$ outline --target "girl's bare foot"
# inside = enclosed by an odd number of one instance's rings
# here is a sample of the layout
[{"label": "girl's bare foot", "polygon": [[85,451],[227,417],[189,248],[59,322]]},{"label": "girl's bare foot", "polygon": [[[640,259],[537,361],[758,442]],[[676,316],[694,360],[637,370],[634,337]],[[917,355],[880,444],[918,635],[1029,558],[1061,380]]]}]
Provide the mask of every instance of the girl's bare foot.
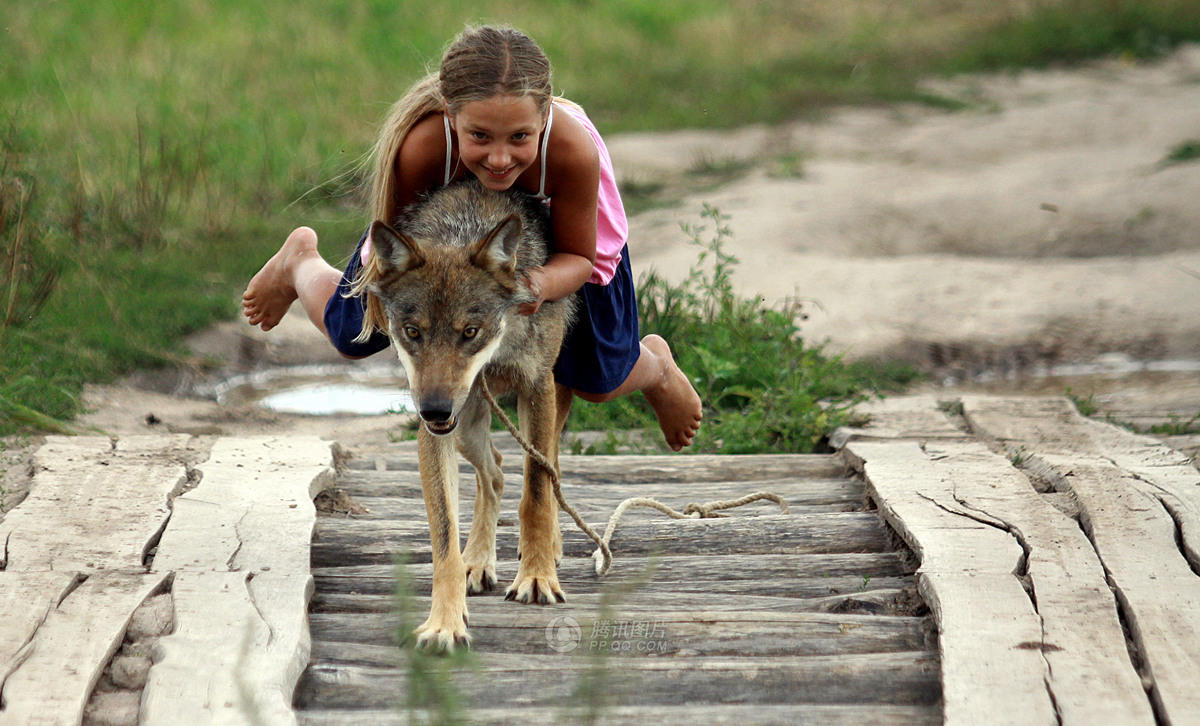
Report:
[{"label": "girl's bare foot", "polygon": [[642,339],[642,345],[660,360],[663,367],[661,381],[643,389],[643,393],[653,409],[669,446],[676,452],[691,444],[701,425],[702,415],[702,402],[686,375],[675,362],[668,343],[661,336],[651,334]]},{"label": "girl's bare foot", "polygon": [[307,227],[299,227],[291,233],[281,248],[260,270],[251,280],[242,297],[243,313],[251,325],[260,325],[263,331],[269,331],[279,323],[298,296],[295,284],[295,270],[299,263],[317,253],[317,238],[315,232]]}]

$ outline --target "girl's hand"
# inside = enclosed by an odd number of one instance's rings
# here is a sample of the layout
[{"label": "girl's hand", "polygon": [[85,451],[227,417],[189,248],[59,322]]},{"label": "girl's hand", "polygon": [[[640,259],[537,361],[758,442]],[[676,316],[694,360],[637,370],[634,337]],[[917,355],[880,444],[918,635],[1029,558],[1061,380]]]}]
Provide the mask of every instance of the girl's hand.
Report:
[{"label": "girl's hand", "polygon": [[593,270],[592,259],[571,253],[553,252],[544,265],[526,269],[521,274],[521,281],[535,301],[524,303],[518,306],[518,313],[525,315],[535,314],[543,302],[561,300],[575,292],[586,282]]},{"label": "girl's hand", "polygon": [[536,300],[518,305],[518,313],[522,315],[532,315],[537,312],[541,305],[545,300],[543,280],[545,274],[542,267],[533,267],[522,272],[522,283]]}]

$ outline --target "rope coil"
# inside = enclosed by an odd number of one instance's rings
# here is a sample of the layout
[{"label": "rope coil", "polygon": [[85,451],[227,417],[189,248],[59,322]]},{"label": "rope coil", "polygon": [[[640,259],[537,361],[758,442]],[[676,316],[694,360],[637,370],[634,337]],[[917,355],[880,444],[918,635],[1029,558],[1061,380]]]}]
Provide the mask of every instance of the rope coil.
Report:
[{"label": "rope coil", "polygon": [[718,511],[742,506],[758,500],[769,500],[778,504],[783,514],[789,513],[786,502],[777,494],[759,491],[737,499],[687,504],[681,512],[652,498],[644,497],[633,497],[626,499],[619,504],[610,518],[602,536],[591,527],[566,500],[561,487],[560,473],[544,454],[529,443],[494,399],[483,376],[479,378],[484,397],[505,427],[531,458],[549,473],[554,494],[559,506],[569,514],[578,526],[598,547],[593,553],[596,575],[600,577],[606,574],[612,563],[611,540],[624,513],[632,507],[644,507],[657,510],[674,519],[693,519],[727,517]]}]

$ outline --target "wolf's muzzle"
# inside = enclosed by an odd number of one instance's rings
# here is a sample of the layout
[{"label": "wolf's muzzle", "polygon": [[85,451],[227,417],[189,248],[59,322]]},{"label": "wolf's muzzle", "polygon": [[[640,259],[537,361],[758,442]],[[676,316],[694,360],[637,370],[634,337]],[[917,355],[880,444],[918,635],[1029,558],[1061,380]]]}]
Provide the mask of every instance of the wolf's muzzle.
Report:
[{"label": "wolf's muzzle", "polygon": [[419,414],[429,432],[435,435],[446,435],[452,432],[456,427],[457,421],[453,414],[452,406],[449,400],[436,399],[427,402],[420,409]]}]

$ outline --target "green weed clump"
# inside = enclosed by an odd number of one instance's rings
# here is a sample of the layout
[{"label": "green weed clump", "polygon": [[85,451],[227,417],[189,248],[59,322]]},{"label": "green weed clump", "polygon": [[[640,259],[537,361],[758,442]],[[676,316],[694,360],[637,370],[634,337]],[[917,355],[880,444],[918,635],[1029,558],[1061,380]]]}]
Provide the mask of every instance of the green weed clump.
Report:
[{"label": "green weed clump", "polygon": [[[659,334],[670,343],[681,368],[689,375],[704,404],[704,423],[690,452],[755,453],[811,452],[819,450],[832,429],[855,422],[854,405],[882,392],[902,388],[916,378],[916,371],[904,366],[883,367],[866,363],[850,363],[802,340],[799,322],[804,318],[800,303],[792,301],[770,306],[760,298],[742,298],[734,291],[732,275],[739,260],[726,249],[731,236],[724,214],[710,205],[704,205],[705,224],[683,227],[700,252],[686,279],[674,285],[653,271],[642,274],[637,290],[642,334]],[[628,397],[600,405],[576,401],[570,425],[573,430],[654,427],[653,413],[640,397]]]},{"label": "green weed clump", "polygon": [[1065,391],[1065,395],[1070,399],[1075,406],[1077,410],[1082,416],[1089,417],[1094,416],[1098,410],[1098,406],[1096,401],[1094,392],[1084,396],[1075,393],[1069,386]]},{"label": "green weed clump", "polygon": [[1200,410],[1189,418],[1172,414],[1166,422],[1149,426],[1148,433],[1169,436],[1180,436],[1200,433]]},{"label": "green weed clump", "polygon": [[1197,161],[1200,160],[1200,140],[1194,139],[1190,139],[1185,141],[1181,142],[1170,149],[1166,157],[1160,162],[1160,166],[1167,166]]}]

